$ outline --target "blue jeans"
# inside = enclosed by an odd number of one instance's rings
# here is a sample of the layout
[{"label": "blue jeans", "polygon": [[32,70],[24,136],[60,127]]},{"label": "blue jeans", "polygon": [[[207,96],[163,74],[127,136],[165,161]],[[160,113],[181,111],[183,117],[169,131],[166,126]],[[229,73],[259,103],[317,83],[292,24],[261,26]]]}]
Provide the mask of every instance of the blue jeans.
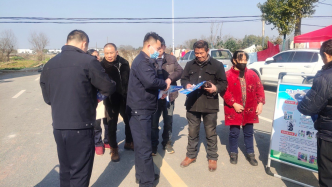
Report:
[{"label": "blue jeans", "polygon": [[152,141],[152,147],[157,147],[159,143],[159,121],[161,114],[163,114],[164,126],[162,136],[163,140],[161,145],[166,146],[166,144],[171,144],[172,132],[173,115],[174,107],[174,102],[175,101],[166,103],[166,99],[160,100],[162,99],[158,100],[158,107],[156,112],[152,116],[152,135],[151,133]]},{"label": "blue jeans", "polygon": [[[253,124],[247,124],[244,126],[242,126],[244,137],[244,141],[246,148],[246,150],[247,154],[252,153],[254,153],[253,142]],[[231,125],[230,127],[229,140],[230,152],[238,153],[238,139],[240,132],[240,126],[238,125]]]},{"label": "blue jeans", "polygon": [[107,119],[105,118],[102,119],[103,121],[104,126],[105,130],[104,137],[103,141],[101,135],[102,135],[101,120],[101,119],[96,120],[94,128],[95,137],[94,138],[95,142],[95,146],[97,147],[101,147],[105,145],[103,144],[109,144],[108,137],[108,128]]}]

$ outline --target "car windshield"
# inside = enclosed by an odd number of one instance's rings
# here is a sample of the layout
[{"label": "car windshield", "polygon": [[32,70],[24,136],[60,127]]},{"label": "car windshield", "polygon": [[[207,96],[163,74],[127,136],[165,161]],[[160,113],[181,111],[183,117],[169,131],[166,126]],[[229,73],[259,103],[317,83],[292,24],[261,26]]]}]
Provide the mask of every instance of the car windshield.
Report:
[{"label": "car windshield", "polygon": [[232,56],[231,55],[229,51],[225,50],[213,50],[215,51],[211,51],[211,57],[215,59],[231,59]]}]

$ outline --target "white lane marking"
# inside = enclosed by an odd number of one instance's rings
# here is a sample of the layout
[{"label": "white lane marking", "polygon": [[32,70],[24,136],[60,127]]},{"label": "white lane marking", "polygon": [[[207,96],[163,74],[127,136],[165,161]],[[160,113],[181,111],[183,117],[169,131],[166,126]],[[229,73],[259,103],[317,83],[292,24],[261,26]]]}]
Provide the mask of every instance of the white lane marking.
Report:
[{"label": "white lane marking", "polygon": [[272,123],[273,120],[260,116],[259,117],[259,118],[268,122]]},{"label": "white lane marking", "polygon": [[264,91],[267,93],[273,94],[277,94],[274,92],[268,91]]},{"label": "white lane marking", "polygon": [[27,90],[22,90],[14,96],[11,98],[17,98]]},{"label": "white lane marking", "polygon": [[37,81],[41,78],[39,77],[34,80]]}]

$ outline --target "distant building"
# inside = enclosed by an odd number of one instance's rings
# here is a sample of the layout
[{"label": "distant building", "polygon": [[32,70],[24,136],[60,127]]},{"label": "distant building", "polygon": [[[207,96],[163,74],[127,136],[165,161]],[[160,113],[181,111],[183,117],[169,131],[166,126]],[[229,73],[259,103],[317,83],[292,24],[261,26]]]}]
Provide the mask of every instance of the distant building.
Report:
[{"label": "distant building", "polygon": [[50,49],[49,48],[48,53],[53,54],[57,54],[61,53],[61,49]]},{"label": "distant building", "polygon": [[17,49],[17,53],[19,54],[23,54],[21,53],[26,54],[33,54],[33,50],[29,49]]}]

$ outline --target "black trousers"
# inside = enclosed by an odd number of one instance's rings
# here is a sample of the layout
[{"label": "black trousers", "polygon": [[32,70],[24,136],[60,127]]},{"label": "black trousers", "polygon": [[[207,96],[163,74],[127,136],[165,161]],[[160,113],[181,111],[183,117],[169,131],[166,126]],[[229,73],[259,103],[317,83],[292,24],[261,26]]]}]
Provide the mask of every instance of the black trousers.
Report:
[{"label": "black trousers", "polygon": [[152,127],[151,119],[151,115],[140,115],[136,116],[129,116],[129,121],[134,142],[135,162],[136,177],[140,182],[140,187],[152,187],[155,178],[154,175],[154,166],[152,157],[151,132],[151,125]]},{"label": "black trousers", "polygon": [[108,129],[109,143],[112,148],[118,148],[117,137],[116,133],[117,131],[118,116],[121,115],[125,124],[125,136],[126,134],[125,142],[127,143],[131,143],[134,141],[133,140],[129,124],[129,120],[127,115],[125,111],[126,109],[126,101],[124,98],[120,98],[115,101],[110,102],[109,100],[105,100],[106,114],[108,126]]},{"label": "black trousers", "polygon": [[318,138],[317,141],[317,161],[318,167],[319,183],[320,187],[332,187],[332,142],[326,141],[320,138]]},{"label": "black trousers", "polygon": [[206,135],[207,145],[207,158],[210,160],[217,160],[218,156],[217,151],[218,151],[217,144],[217,136],[216,132],[217,118],[217,113],[209,113],[191,112],[187,111],[188,128],[189,134],[188,133],[187,157],[192,158],[196,158],[197,156],[197,150],[199,138],[201,119],[203,116],[203,121]]},{"label": "black trousers", "polygon": [[105,131],[104,133],[104,137],[103,141],[101,135],[102,137],[101,119],[97,119],[95,123],[94,130],[95,136],[94,140],[95,138],[95,146],[97,147],[101,147],[105,145],[103,144],[109,144],[108,137],[109,139],[108,134],[108,129],[107,118],[104,118],[102,119],[103,121]]},{"label": "black trousers", "polygon": [[60,187],[88,187],[89,185],[93,165],[95,148],[94,145],[94,129],[92,128],[90,129],[68,130],[62,130],[54,129],[53,133],[57,145],[57,149],[60,166]]}]

